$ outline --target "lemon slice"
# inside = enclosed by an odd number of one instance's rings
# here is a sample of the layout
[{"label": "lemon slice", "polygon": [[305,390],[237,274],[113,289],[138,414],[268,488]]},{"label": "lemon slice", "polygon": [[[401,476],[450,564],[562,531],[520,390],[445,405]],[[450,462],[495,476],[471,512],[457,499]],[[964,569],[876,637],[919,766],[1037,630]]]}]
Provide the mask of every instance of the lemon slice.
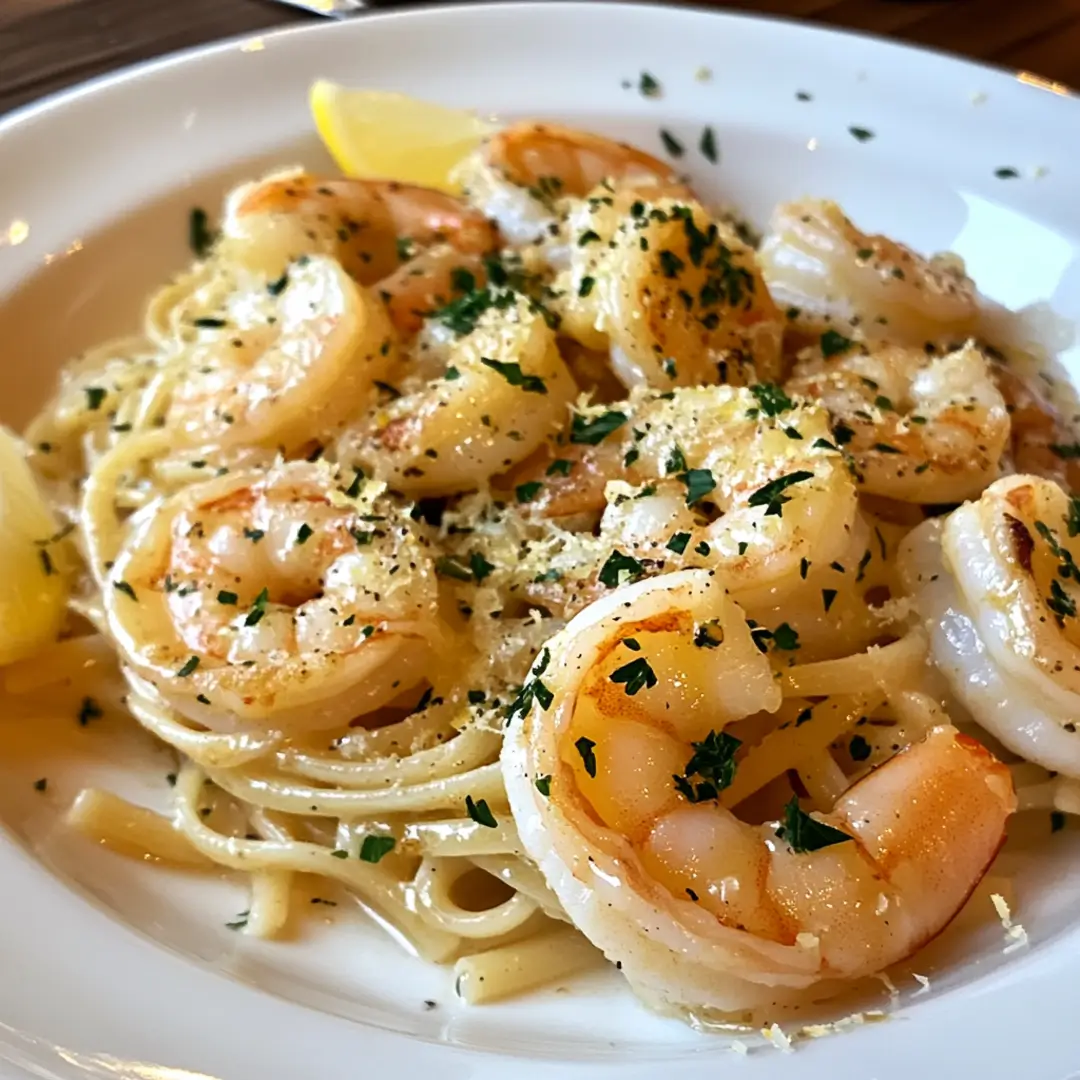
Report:
[{"label": "lemon slice", "polygon": [[64,618],[69,581],[63,570],[63,559],[54,544],[42,543],[57,534],[57,522],[38,490],[18,439],[0,426],[0,665],[28,656],[55,639]]},{"label": "lemon slice", "polygon": [[309,103],[318,133],[339,167],[347,176],[394,179],[449,191],[458,190],[449,178],[453,167],[476,148],[493,127],[467,111],[451,109],[396,93],[346,88],[326,80],[316,81],[310,89]]}]

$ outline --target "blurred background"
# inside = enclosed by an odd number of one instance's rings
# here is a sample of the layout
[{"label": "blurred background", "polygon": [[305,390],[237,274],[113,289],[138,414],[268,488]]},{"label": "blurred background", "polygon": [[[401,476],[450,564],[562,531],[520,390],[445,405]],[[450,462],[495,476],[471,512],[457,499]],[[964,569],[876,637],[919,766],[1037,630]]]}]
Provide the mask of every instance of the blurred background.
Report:
[{"label": "blurred background", "polygon": [[[321,17],[272,0],[0,0],[0,113],[83,79],[164,53],[234,35],[314,20]],[[1080,86],[1080,0],[730,0],[715,7],[787,17],[874,33],[1028,72],[1068,86]],[[383,0],[369,6],[403,6]],[[331,3],[335,0],[312,0],[312,6]]]}]

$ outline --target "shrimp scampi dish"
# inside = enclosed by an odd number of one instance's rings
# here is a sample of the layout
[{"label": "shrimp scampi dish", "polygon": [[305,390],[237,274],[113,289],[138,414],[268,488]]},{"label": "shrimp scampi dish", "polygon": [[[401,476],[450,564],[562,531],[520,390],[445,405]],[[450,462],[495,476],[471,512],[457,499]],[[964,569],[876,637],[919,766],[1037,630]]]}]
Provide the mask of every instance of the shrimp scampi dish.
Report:
[{"label": "shrimp scampi dish", "polygon": [[434,189],[388,176],[332,176],[294,167],[254,178],[190,217],[193,263],[148,299],[142,329],[77,356],[21,438],[1,431],[0,696],[13,715],[45,714],[73,695],[87,746],[102,715],[175,762],[156,799],[132,801],[91,780],[45,793],[72,831],[125,853],[198,872],[224,871],[251,890],[239,936],[301,935],[313,880],[325,909],[337,889],[429,962],[452,966],[457,997],[478,1004],[543,987],[608,961],[649,1008],[711,1030],[849,1013],[922,961],[929,943],[994,928],[1006,860],[1020,837],[1063,829],[1080,809],[1080,500],[1069,484],[1080,452],[1067,400],[1049,396],[1030,355],[994,334],[1009,314],[990,307],[955,254],[921,254],[812,192],[776,207],[760,241],[708,184],[644,149],[538,118],[488,130]]}]

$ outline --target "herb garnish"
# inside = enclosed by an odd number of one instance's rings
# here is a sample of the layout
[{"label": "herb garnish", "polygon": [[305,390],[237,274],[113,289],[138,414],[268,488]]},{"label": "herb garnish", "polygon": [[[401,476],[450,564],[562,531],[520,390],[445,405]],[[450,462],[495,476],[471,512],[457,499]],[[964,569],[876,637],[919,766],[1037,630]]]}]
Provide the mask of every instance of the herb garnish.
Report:
[{"label": "herb garnish", "polygon": [[543,796],[548,797],[550,796],[551,775],[546,775],[535,778],[534,785]]},{"label": "herb garnish", "polygon": [[137,600],[136,592],[132,586],[127,581],[121,580],[116,580],[112,583],[116,590],[128,596],[133,600]]},{"label": "herb garnish", "polygon": [[660,129],[660,137],[668,153],[673,157],[681,157],[684,153],[684,147],[671,133],[664,129]]},{"label": "herb garnish", "polygon": [[703,130],[699,144],[700,153],[711,163],[716,164],[719,156],[716,141],[715,134],[711,126],[706,126]]},{"label": "herb garnish", "polygon": [[868,129],[856,126],[852,126],[848,128],[850,134],[856,139],[861,142],[865,142],[875,137],[875,133]]},{"label": "herb garnish", "polygon": [[642,71],[640,76],[639,85],[639,90],[643,97],[660,97],[662,90],[661,84],[652,75],[645,71]]},{"label": "herb garnish", "polygon": [[564,476],[568,476],[574,465],[573,461],[566,459],[556,459],[547,467],[545,475],[550,476],[560,475]]},{"label": "herb garnish", "polygon": [[100,387],[95,387],[91,386],[83,389],[87,399],[87,409],[93,411],[97,411],[100,407],[107,394],[107,389]]},{"label": "herb garnish", "polygon": [[626,423],[628,418],[624,413],[614,410],[610,410],[594,418],[587,418],[579,414],[575,413],[572,419],[570,442],[576,444],[597,445],[606,437]]},{"label": "herb garnish", "polygon": [[205,210],[196,206],[191,209],[189,216],[189,246],[198,259],[205,258],[214,242],[215,236],[209,225],[209,219]]},{"label": "herb garnish", "polygon": [[849,742],[849,754],[854,761],[861,762],[869,758],[871,751],[871,747],[867,740],[861,735],[854,735]]},{"label": "herb garnish", "polygon": [[752,507],[761,506],[766,506],[765,516],[782,516],[782,505],[790,500],[790,496],[783,494],[786,489],[796,484],[813,478],[813,473],[806,470],[801,470],[782,476],[770,482],[751,494],[748,500],[748,505]]},{"label": "herb garnish", "polygon": [[547,394],[547,388],[543,379],[538,376],[523,373],[519,363],[505,363],[491,358],[481,357],[481,363],[502,375],[511,386],[520,387],[527,393]]},{"label": "herb garnish", "polygon": [[182,678],[190,676],[198,667],[200,663],[200,658],[193,654],[175,673],[177,677]]},{"label": "herb garnish", "polygon": [[517,715],[524,716],[531,708],[535,699],[545,711],[553,703],[553,694],[540,678],[550,664],[550,650],[544,647],[532,669],[531,678],[526,680],[514,700],[507,708],[505,714],[508,721],[512,721]]},{"label": "herb garnish", "polygon": [[467,814],[469,818],[481,825],[490,828],[497,828],[497,822],[484,798],[474,802],[472,795],[467,795],[465,801]]},{"label": "herb garnish", "polygon": [[[683,776],[673,775],[676,788],[689,802],[696,803],[716,799],[733,781],[736,769],[734,756],[742,741],[727,733],[713,730],[700,742],[692,742],[693,753],[685,768]],[[690,782],[692,776],[701,776],[701,781],[694,783]]]},{"label": "herb garnish", "polygon": [[692,506],[714,490],[716,486],[716,481],[711,471],[707,469],[698,468],[689,470],[678,478],[686,485],[687,491],[685,503],[688,507]]},{"label": "herb garnish", "polygon": [[251,609],[244,620],[244,627],[251,627],[256,625],[261,621],[265,614],[266,605],[269,599],[269,595],[268,588],[264,587],[260,592],[253,603]]},{"label": "herb garnish", "polygon": [[87,726],[90,720],[102,718],[103,711],[99,704],[91,696],[83,697],[78,714],[78,722],[80,726]]},{"label": "herb garnish", "polygon": [[794,409],[794,403],[780,386],[769,383],[758,383],[749,388],[751,392],[758,401],[761,412],[768,417],[775,417],[782,412]]},{"label": "herb garnish", "polygon": [[610,588],[614,588],[628,581],[635,581],[642,577],[645,569],[642,563],[636,559],[623,553],[617,549],[613,549],[600,570],[598,576],[599,581],[604,585]]},{"label": "herb garnish", "polygon": [[820,348],[824,357],[828,358],[847,351],[854,345],[853,341],[834,330],[830,329],[824,332],[820,338]]},{"label": "herb garnish", "polygon": [[515,491],[516,500],[520,504],[531,502],[539,493],[543,487],[542,481],[529,481],[516,486]]},{"label": "herb garnish", "polygon": [[691,533],[681,532],[672,535],[664,547],[678,554],[683,554],[691,538]]},{"label": "herb garnish", "polygon": [[626,694],[634,697],[642,688],[651,688],[657,685],[657,677],[645,657],[639,657],[613,671],[609,679],[614,683],[624,685]]},{"label": "herb garnish", "polygon": [[785,824],[776,830],[777,837],[786,841],[795,853],[809,853],[830,846],[852,840],[850,835],[813,818],[799,807],[798,798],[795,795],[785,807]]},{"label": "herb garnish", "polygon": [[394,849],[396,842],[394,836],[372,835],[365,835],[359,853],[360,860],[370,863],[377,863],[387,854]]},{"label": "herb garnish", "polygon": [[596,760],[594,752],[595,742],[587,737],[583,736],[575,741],[574,745],[582,759],[585,770],[589,777],[595,778],[596,774]]}]

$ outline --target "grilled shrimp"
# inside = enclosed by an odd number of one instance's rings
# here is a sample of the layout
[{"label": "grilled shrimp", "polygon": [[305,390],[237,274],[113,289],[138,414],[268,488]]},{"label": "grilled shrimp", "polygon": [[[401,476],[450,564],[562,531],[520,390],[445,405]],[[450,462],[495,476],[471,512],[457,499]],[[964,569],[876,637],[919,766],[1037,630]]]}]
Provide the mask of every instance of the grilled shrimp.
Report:
[{"label": "grilled shrimp", "polygon": [[497,232],[487,218],[450,195],[427,188],[390,181],[347,178],[325,179],[299,171],[274,174],[237,188],[227,199],[223,230],[223,249],[229,256],[274,275],[300,255],[331,254],[356,281],[369,286],[395,272],[413,245],[422,246],[446,242],[460,252],[478,254],[497,247]]},{"label": "grilled shrimp", "polygon": [[571,210],[563,227],[569,249],[569,267],[554,280],[554,291],[563,298],[555,305],[562,318],[561,332],[592,350],[610,350],[612,369],[626,387],[740,383],[779,380],[783,323],[757,268],[754,252],[727,226],[713,221],[699,204],[665,198],[648,200],[632,190],[599,187]]},{"label": "grilled shrimp", "polygon": [[422,363],[431,364],[431,356],[440,355],[446,360],[435,373],[421,372],[400,384],[398,398],[376,409],[372,416],[342,437],[339,458],[369,467],[396,490],[412,495],[444,495],[482,487],[490,477],[508,469],[533,452],[563,423],[577,388],[558,351],[553,332],[523,298],[508,294],[509,304],[482,314],[469,332],[439,347],[436,341]]},{"label": "grilled shrimp", "polygon": [[948,257],[927,259],[885,236],[864,234],[831,201],[809,199],[777,206],[759,252],[764,278],[778,306],[787,309],[794,326],[818,333],[830,329],[846,332],[857,326],[866,335],[918,346],[928,341],[967,339],[974,328],[978,313],[974,283]]},{"label": "grilled shrimp", "polygon": [[544,236],[558,224],[557,201],[563,198],[581,198],[605,180],[683,199],[693,196],[669,165],[631,146],[559,124],[530,122],[516,123],[496,133],[458,167],[455,179],[462,184],[467,198],[485,214],[498,222],[503,234],[514,244],[527,244]]},{"label": "grilled shrimp", "polygon": [[722,804],[721,794],[740,769],[739,744],[724,728],[748,714],[777,711],[781,695],[765,657],[757,650],[741,609],[706,570],[651,579],[620,590],[582,612],[542,650],[506,732],[502,761],[507,792],[522,842],[578,928],[601,948],[646,999],[666,1007],[734,1010],[762,1005],[824,980],[845,980],[870,975],[911,954],[952,920],[996,854],[1015,802],[1009,770],[973,739],[943,725],[850,788],[826,815],[811,817],[790,804],[785,823],[745,824]]},{"label": "grilled shrimp", "polygon": [[944,521],[931,520],[918,527],[905,542],[902,559],[903,573],[929,631],[934,661],[969,712],[1009,749],[1031,761],[1073,777],[1080,777],[1080,624],[1077,617],[1080,578],[1080,504],[1052,481],[1020,474],[991,484],[978,500],[961,506]]},{"label": "grilled shrimp", "polygon": [[866,492],[908,502],[949,503],[977,495],[998,476],[1009,438],[1011,421],[985,357],[972,342],[942,357],[911,346],[859,343],[826,332],[819,347],[803,351],[785,390],[820,402],[833,416],[835,439],[852,456],[859,485]]},{"label": "grilled shrimp", "polygon": [[1011,463],[1015,471],[1043,477],[1059,483],[1068,491],[1080,491],[1080,464],[1075,433],[1057,406],[1034,377],[1026,377],[1004,363],[995,361],[992,366],[993,376],[1009,412],[1011,431]]},{"label": "grilled shrimp", "polygon": [[[602,511],[600,533],[642,557],[677,559],[681,553],[721,570],[741,599],[769,595],[783,581],[802,581],[803,561],[824,565],[848,554],[857,517],[856,493],[848,469],[830,441],[827,413],[815,405],[792,403],[774,387],[747,389],[721,386],[679,389],[669,394],[638,390],[625,402],[577,415],[567,443],[551,445],[548,458],[514,480],[542,484],[527,508],[532,514],[583,521]],[[597,440],[596,431],[610,431]]]},{"label": "grilled shrimp", "polygon": [[239,473],[198,484],[141,511],[109,574],[104,593],[109,626],[125,662],[154,685],[172,706],[191,720],[216,730],[254,729],[315,730],[339,726],[386,703],[427,676],[439,643],[436,581],[427,547],[381,494],[382,484],[365,484],[360,476],[337,477],[326,463],[293,462],[262,472]]},{"label": "grilled shrimp", "polygon": [[261,281],[254,287],[258,294],[238,294],[225,318],[205,319],[200,338],[182,358],[165,419],[167,426],[192,443],[225,445],[258,444],[293,449],[359,411],[370,395],[375,382],[385,378],[398,359],[395,335],[382,304],[353,282],[331,258],[315,256],[292,263],[271,297]]}]

